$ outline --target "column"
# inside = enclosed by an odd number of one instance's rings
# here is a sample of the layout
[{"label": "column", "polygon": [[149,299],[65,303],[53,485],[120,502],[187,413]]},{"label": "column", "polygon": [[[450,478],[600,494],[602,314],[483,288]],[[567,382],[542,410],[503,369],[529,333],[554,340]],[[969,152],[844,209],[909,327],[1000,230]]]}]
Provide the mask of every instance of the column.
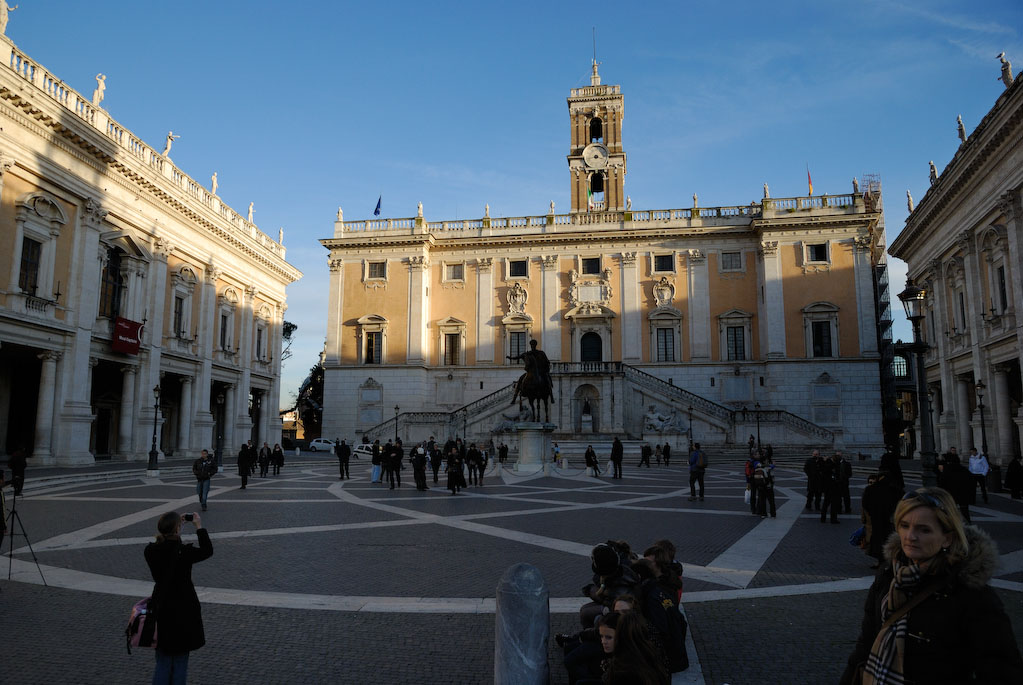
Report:
[{"label": "column", "polygon": [[179,410],[178,439],[178,448],[186,455],[190,455],[191,444],[190,437],[190,429],[192,421],[192,378],[188,377],[181,377],[181,394]]},{"label": "column", "polygon": [[270,430],[270,420],[271,410],[276,411],[277,403],[271,401],[271,390],[263,390],[260,400],[259,432],[260,440],[268,442],[272,449],[275,442],[279,442],[279,436],[272,436]]},{"label": "column", "polygon": [[960,455],[967,454],[969,449],[974,445],[972,431],[970,424],[969,381],[963,377],[956,377],[956,411],[958,450]]},{"label": "column", "polygon": [[[148,266],[148,282],[151,289],[146,299],[149,304],[149,319],[144,336],[148,338],[148,357],[144,358],[141,377],[144,383],[146,402],[152,402],[151,389],[162,384],[162,373],[161,369],[165,306],[168,295],[166,287],[168,267],[168,258],[174,247],[165,239],[158,238],[154,242],[153,259]],[[159,436],[161,416],[155,410],[148,413],[156,424],[158,433],[157,447],[163,457]],[[140,267],[136,272],[136,284],[140,291],[146,282],[146,272]],[[150,444],[136,446],[139,453],[144,452],[148,455],[150,448],[153,426],[149,425],[148,430]],[[141,304],[144,299],[140,297],[136,300]],[[142,313],[137,311],[135,320],[142,320],[136,317]],[[135,436],[140,440],[142,436]]]},{"label": "column", "polygon": [[325,366],[332,366],[340,363],[343,331],[343,303],[344,269],[343,259],[329,259],[329,284],[327,321]]},{"label": "column", "polygon": [[477,304],[476,347],[476,362],[495,362],[495,344],[496,324],[494,312],[493,259],[489,257],[477,259],[477,287],[476,300]]},{"label": "column", "polygon": [[135,419],[135,404],[136,366],[127,366],[121,367],[122,375],[122,382],[121,401],[118,426],[117,454],[120,459],[131,460],[134,456],[132,449],[132,431]]},{"label": "column", "polygon": [[993,371],[993,391],[989,400],[990,405],[995,417],[996,440],[995,444],[997,451],[994,456],[986,455],[992,464],[1002,465],[1006,464],[1013,453],[1013,423],[1011,413],[1011,398],[1009,393],[1008,376],[1008,369],[1004,366],[994,366]]},{"label": "column", "polygon": [[641,320],[640,293],[639,289],[636,252],[625,252],[620,255],[622,307],[621,315],[622,337],[622,361],[626,363],[636,363],[642,361],[642,340],[643,324]]},{"label": "column", "polygon": [[551,361],[559,361],[563,360],[562,351],[561,325],[560,286],[559,259],[556,255],[542,256],[542,290],[541,294],[542,316],[539,346],[545,353]]},{"label": "column", "polygon": [[760,300],[760,322],[759,329],[761,338],[760,343],[761,356],[770,359],[786,358],[787,354],[786,343],[784,296],[781,269],[781,261],[778,248],[778,241],[762,241],[759,252],[761,258],[762,272],[759,279],[762,289]]},{"label": "column", "polygon": [[50,443],[52,434],[56,383],[56,363],[61,353],[53,351],[45,351],[36,356],[41,360],[41,367],[37,403],[33,457],[35,465],[51,465],[55,463],[55,458],[51,451]]},{"label": "column", "polygon": [[424,255],[411,255],[409,259],[408,327],[408,334],[406,358],[408,363],[419,364],[425,364],[428,346],[427,333],[427,319],[429,315],[425,293],[427,284],[426,277],[430,264]]},{"label": "column", "polygon": [[877,323],[875,308],[871,254],[872,239],[868,236],[855,237],[853,243],[855,292],[857,307],[857,320],[859,351],[860,356],[875,357],[879,356],[876,331]]},{"label": "column", "polygon": [[[1010,298],[1017,313],[1023,305],[1023,279],[1018,271],[1019,265],[1023,263],[1023,213],[1020,207],[1020,194],[1018,190],[1013,190],[1003,194],[998,198],[997,207],[1004,214],[1006,219],[1008,250],[1007,262],[1010,266],[1010,272],[1007,285],[1011,293]],[[1017,315],[1015,319],[1015,325],[1017,340],[1023,340],[1023,316]]]},{"label": "column", "polygon": [[236,454],[243,442],[236,439],[236,427],[237,421],[234,411],[236,394],[238,385],[233,384],[225,384],[224,389],[225,400],[224,411],[224,463],[228,462],[227,455]]},{"label": "column", "polygon": [[257,291],[253,284],[245,288],[240,315],[242,319],[241,335],[242,339],[239,351],[240,376],[238,390],[242,394],[237,398],[237,422],[244,435],[243,441],[248,440],[251,434],[252,422],[248,412],[248,396],[251,390],[251,367],[253,363],[253,352],[252,333],[254,326],[254,299]]},{"label": "column", "polygon": [[280,332],[283,328],[283,316],[286,309],[286,304],[276,304],[274,310],[274,319],[277,332],[274,337],[273,365],[272,372],[271,388],[267,400],[264,404],[268,409],[267,415],[269,422],[268,434],[276,444],[281,441],[282,421],[279,416],[281,372],[281,360],[283,341]]},{"label": "column", "polygon": [[691,361],[709,360],[711,355],[710,344],[710,321],[709,274],[706,256],[701,249],[689,249],[687,258],[688,270],[687,268],[690,322],[690,339]]}]

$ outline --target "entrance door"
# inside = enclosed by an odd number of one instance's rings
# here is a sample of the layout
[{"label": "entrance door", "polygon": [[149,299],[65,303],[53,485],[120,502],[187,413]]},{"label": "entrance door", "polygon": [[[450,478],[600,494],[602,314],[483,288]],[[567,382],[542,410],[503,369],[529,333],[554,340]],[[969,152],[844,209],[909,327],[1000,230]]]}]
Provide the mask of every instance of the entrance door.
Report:
[{"label": "entrance door", "polygon": [[580,344],[580,360],[583,362],[602,362],[602,341],[600,335],[594,332],[588,332],[581,337]]}]

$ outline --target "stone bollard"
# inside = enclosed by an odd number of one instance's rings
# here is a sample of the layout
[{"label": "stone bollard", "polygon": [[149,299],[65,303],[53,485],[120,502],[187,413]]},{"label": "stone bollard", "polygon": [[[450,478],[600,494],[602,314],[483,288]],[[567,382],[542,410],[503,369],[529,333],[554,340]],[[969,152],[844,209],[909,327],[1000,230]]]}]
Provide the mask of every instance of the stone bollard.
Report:
[{"label": "stone bollard", "polygon": [[547,654],[550,630],[549,611],[549,590],[539,570],[530,564],[518,563],[508,568],[499,581],[496,592],[494,679],[495,685],[546,685],[550,678]]}]

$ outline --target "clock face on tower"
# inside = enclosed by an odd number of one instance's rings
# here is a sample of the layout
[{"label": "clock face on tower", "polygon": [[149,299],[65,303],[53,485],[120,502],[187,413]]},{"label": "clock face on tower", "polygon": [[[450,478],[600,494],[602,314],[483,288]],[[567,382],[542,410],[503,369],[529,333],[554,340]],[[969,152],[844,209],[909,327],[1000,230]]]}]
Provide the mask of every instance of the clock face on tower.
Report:
[{"label": "clock face on tower", "polygon": [[587,167],[594,169],[602,169],[607,166],[608,158],[608,149],[601,144],[594,143],[587,146],[584,150],[582,156]]}]

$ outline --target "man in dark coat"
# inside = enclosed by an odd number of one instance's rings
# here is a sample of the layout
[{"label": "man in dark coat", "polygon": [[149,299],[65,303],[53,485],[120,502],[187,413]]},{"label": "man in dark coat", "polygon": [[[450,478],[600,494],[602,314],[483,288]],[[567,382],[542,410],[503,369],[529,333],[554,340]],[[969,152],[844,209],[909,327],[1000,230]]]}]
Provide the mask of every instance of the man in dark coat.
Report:
[{"label": "man in dark coat", "polygon": [[396,483],[399,488],[401,487],[401,479],[402,461],[404,456],[401,439],[391,446],[389,457],[385,463],[388,468],[387,474],[390,485],[390,489],[394,489]]},{"label": "man in dark coat", "polygon": [[839,460],[837,465],[838,479],[838,486],[845,514],[852,514],[851,503],[850,482],[852,475],[852,471],[851,464],[845,459],[843,455],[839,455]]},{"label": "man in dark coat", "polygon": [[815,511],[820,510],[822,492],[821,487],[821,468],[824,461],[821,457],[819,450],[814,449],[811,455],[804,463],[804,472],[807,477],[807,495],[805,509],[810,510],[812,504]]},{"label": "man in dark coat", "polygon": [[622,465],[624,453],[623,445],[617,436],[613,439],[610,458],[613,468],[613,479],[622,479]]},{"label": "man in dark coat", "polygon": [[641,460],[638,465],[640,467],[645,464],[649,468],[651,467],[650,460],[652,453],[652,449],[648,443],[644,443],[641,448]]},{"label": "man in dark coat", "polygon": [[663,447],[662,452],[665,467],[671,466],[670,465],[671,449],[670,444],[666,442]]},{"label": "man in dark coat", "polygon": [[820,517],[820,522],[824,523],[827,518],[829,507],[831,512],[830,517],[831,523],[838,524],[839,520],[838,516],[840,507],[841,488],[840,481],[840,468],[841,454],[836,452],[831,459],[824,460],[820,470],[820,480],[824,497]]},{"label": "man in dark coat", "polygon": [[238,454],[237,461],[238,473],[242,482],[240,489],[246,489],[247,485],[247,481],[250,474],[249,452],[247,444],[243,444]]},{"label": "man in dark coat", "polygon": [[199,546],[182,544],[180,534],[183,519],[177,512],[170,512],[161,516],[158,523],[157,541],[146,546],[144,555],[155,584],[152,592],[149,608],[156,623],[157,644],[156,655],[157,664],[153,682],[185,682],[189,652],[201,648],[205,643],[200,604],[191,577],[192,566],[213,556],[213,548],[208,532],[203,528],[199,513],[192,514]]},{"label": "man in dark coat", "polygon": [[969,510],[969,505],[974,503],[976,494],[975,489],[975,482],[972,475],[961,463],[956,455],[950,451],[946,460],[939,468],[940,470],[937,478],[938,486],[950,493],[959,508],[963,518],[967,523],[971,522]]},{"label": "man in dark coat", "polygon": [[883,561],[883,549],[888,538],[894,531],[893,517],[895,509],[903,494],[902,489],[898,488],[894,478],[888,471],[880,471],[873,482],[865,488],[862,497],[862,508],[870,528],[870,535],[867,541],[867,554],[878,561],[872,568],[878,568],[878,564]]},{"label": "man in dark coat", "polygon": [[341,440],[340,442],[335,444],[335,451],[339,460],[340,479],[343,480],[347,478],[350,479],[349,467],[351,454],[351,448],[347,445],[345,440]]},{"label": "man in dark coat", "polygon": [[203,512],[207,510],[207,501],[211,483],[211,478],[217,471],[216,463],[212,456],[206,449],[202,449],[200,458],[195,460],[192,467],[193,473],[197,480],[197,492]]}]

